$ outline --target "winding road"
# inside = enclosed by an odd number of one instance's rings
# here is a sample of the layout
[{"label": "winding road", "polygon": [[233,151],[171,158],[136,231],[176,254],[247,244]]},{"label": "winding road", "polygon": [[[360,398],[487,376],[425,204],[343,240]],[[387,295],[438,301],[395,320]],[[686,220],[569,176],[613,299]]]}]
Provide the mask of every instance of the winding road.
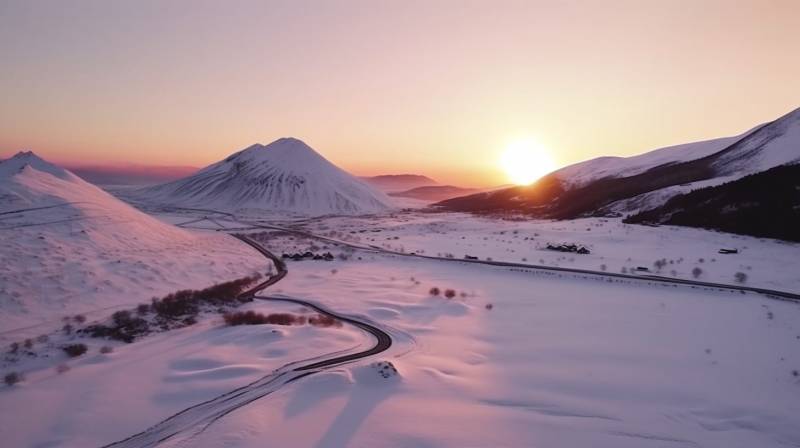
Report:
[{"label": "winding road", "polygon": [[[284,296],[259,296],[259,292],[283,279],[288,273],[287,263],[252,239],[242,234],[231,234],[236,238],[249,245],[273,262],[277,269],[277,273],[241,295],[256,300],[289,302],[304,306],[354,326],[372,335],[376,341],[375,345],[366,350],[351,353],[326,355],[313,359],[290,363],[249,384],[202,403],[190,407],[133,436],[104,446],[132,448],[153,447],[168,441],[187,440],[202,432],[219,419],[232,412],[278,390],[283,386],[299,379],[331,368],[381,353],[392,347],[393,339],[388,332],[367,322],[335,312],[317,304],[296,298]],[[344,246],[358,250],[389,255],[440,261],[567,273],[600,277],[653,282],[760,294],[769,298],[800,302],[800,294],[742,285],[734,285],[647,275],[621,274],[581,269],[499,261],[446,258],[394,251],[375,246],[363,246],[297,229],[269,224],[240,220],[233,214],[211,210],[190,209],[196,211],[218,213],[244,226],[236,229],[219,229],[229,231],[241,231],[261,229],[276,230]]]},{"label": "winding road", "polygon": [[327,355],[309,360],[290,363],[276,370],[272,373],[244,386],[183,410],[141,432],[127,438],[104,446],[109,447],[139,448],[153,447],[168,441],[182,441],[187,440],[202,432],[219,419],[232,412],[278,390],[283,386],[304,377],[341,365],[382,353],[392,347],[393,339],[388,332],[369,323],[332,311],[321,305],[300,299],[284,296],[257,296],[259,292],[283,279],[289,273],[286,264],[278,257],[253,240],[243,235],[233,235],[273,261],[278,272],[244,293],[240,296],[266,301],[289,302],[310,308],[319,313],[329,316],[356,327],[373,336],[376,340],[375,345],[368,349],[351,353],[340,354],[336,356]]}]

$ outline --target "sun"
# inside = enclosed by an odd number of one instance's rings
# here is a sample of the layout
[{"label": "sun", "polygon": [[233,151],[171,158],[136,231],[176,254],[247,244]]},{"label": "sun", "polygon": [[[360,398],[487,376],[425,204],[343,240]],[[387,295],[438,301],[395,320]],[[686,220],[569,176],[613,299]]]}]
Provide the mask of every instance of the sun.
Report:
[{"label": "sun", "polygon": [[556,166],[547,148],[535,141],[530,139],[514,141],[507,146],[500,159],[501,165],[510,181],[518,185],[528,185],[554,170]]}]

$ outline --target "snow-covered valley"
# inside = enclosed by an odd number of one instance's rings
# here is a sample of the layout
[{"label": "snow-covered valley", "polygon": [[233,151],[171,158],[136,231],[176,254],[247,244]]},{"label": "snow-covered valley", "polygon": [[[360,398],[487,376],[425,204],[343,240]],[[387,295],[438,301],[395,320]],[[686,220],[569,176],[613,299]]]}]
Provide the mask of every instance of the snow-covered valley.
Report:
[{"label": "snow-covered valley", "polygon": [[[263,446],[264,437],[295,446],[628,446],[780,446],[798,444],[798,406],[792,397],[800,382],[800,305],[772,299],[759,294],[653,283],[648,280],[610,280],[601,274],[645,264],[655,274],[654,260],[668,259],[660,275],[692,278],[691,268],[702,266],[702,279],[735,285],[734,272],[747,271],[746,283],[791,292],[799,289],[790,264],[797,245],[683,228],[631,226],[610,218],[569,221],[513,221],[446,213],[405,212],[365,217],[344,216],[286,221],[271,215],[238,215],[162,208],[155,216],[165,224],[177,224],[200,239],[221,237],[221,231],[244,232],[274,253],[330,252],[335,260],[288,261],[288,276],[262,293],[302,298],[389,329],[395,340],[392,350],[363,360],[343,364],[294,381],[202,428],[190,428],[160,445],[223,446]],[[112,354],[98,353],[103,341],[89,340],[90,353],[73,361],[56,351],[47,359],[25,359],[7,367],[26,371],[26,381],[0,392],[2,406],[25,409],[3,421],[0,431],[12,435],[13,446],[100,446],[127,438],[191,406],[251,383],[288,364],[373,345],[371,336],[350,325],[334,328],[274,325],[227,327],[218,314],[202,314],[195,325],[142,338],[131,344],[114,343]],[[598,276],[460,263],[464,256],[588,269]],[[448,260],[428,260],[349,248],[335,241],[442,256]],[[256,301],[241,308],[265,312],[309,313],[301,307]],[[591,249],[588,255],[545,250],[545,242],[577,242]],[[253,249],[233,239],[226,253],[253,257]],[[255,222],[310,233],[327,239],[266,228],[247,228]],[[241,258],[242,270],[264,269],[268,261]],[[375,362],[391,363],[399,374],[385,376]],[[56,405],[22,406],[46,397]],[[717,254],[720,247],[740,249],[738,254]],[[33,414],[48,424],[31,423]]]}]

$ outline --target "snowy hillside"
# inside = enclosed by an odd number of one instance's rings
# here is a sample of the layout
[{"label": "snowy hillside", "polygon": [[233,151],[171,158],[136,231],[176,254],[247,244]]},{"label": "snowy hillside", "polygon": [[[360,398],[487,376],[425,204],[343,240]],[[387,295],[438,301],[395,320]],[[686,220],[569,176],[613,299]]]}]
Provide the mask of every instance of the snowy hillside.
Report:
[{"label": "snowy hillside", "polygon": [[601,157],[574,164],[558,170],[553,173],[564,185],[573,188],[578,188],[598,179],[609,177],[623,177],[637,175],[659,165],[691,161],[711,155],[724,149],[752,131],[738,136],[715,139],[672,146],[658,149],[631,157]]},{"label": "snowy hillside", "polygon": [[142,189],[134,193],[136,198],[170,205],[231,210],[248,208],[292,212],[308,215],[343,214],[364,214],[378,212],[390,208],[391,201],[386,195],[332,164],[302,141],[292,138],[283,138],[266,145],[256,144],[232,155],[224,160],[209,166],[194,175],[172,182]]},{"label": "snowy hillside", "polygon": [[531,187],[514,187],[489,193],[451,199],[440,203],[442,207],[456,211],[521,211],[540,217],[563,219],[612,213],[631,213],[659,206],[676,195],[699,188],[718,185],[779,166],[800,162],[800,108],[774,121],[759,126],[741,135],[659,149],[633,157],[603,157],[572,165],[549,174]]},{"label": "snowy hillside", "polygon": [[57,324],[61,317],[147,300],[151,297],[189,287],[199,287],[249,274],[266,266],[264,260],[246,247],[238,247],[229,236],[195,233],[172,226],[140,212],[80,178],[27,152],[0,163],[0,333],[22,327],[47,323]]}]

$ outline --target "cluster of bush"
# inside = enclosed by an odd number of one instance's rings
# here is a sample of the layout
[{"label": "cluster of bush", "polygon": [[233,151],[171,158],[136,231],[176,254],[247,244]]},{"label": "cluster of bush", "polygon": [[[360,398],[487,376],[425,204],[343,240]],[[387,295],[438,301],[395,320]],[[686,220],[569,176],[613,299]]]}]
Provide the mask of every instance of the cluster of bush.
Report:
[{"label": "cluster of bush", "polygon": [[[453,289],[445,289],[443,293],[443,294],[446,298],[450,299],[454,298],[457,294],[455,290]],[[435,296],[439,296],[443,292],[437,287],[432,287],[429,291],[430,295]],[[467,295],[464,293],[462,293],[462,297],[464,297]]]},{"label": "cluster of bush", "polygon": [[283,259],[290,259],[296,261],[307,259],[317,260],[334,261],[334,256],[330,252],[326,252],[322,254],[315,253],[310,251],[307,251],[303,253],[297,253],[291,254],[287,253],[283,253],[282,256]]},{"label": "cluster of bush", "polygon": [[342,323],[337,319],[330,316],[320,314],[307,318],[301,315],[296,315],[288,313],[279,313],[263,314],[251,310],[249,311],[226,313],[223,317],[226,324],[230,326],[245,325],[259,325],[264,324],[283,325],[287,326],[294,325],[303,325],[308,324],[324,328],[331,327],[341,327]]},{"label": "cluster of bush", "polygon": [[154,314],[156,324],[163,330],[196,324],[196,317],[203,307],[210,306],[222,307],[227,306],[237,306],[253,299],[243,296],[247,288],[261,278],[260,273],[228,282],[217,284],[201,290],[183,290],[172,293],[162,298],[153,298],[151,304],[141,304],[136,307],[135,312],[124,310],[115,312],[112,316],[111,323],[91,325],[79,331],[92,337],[99,337],[117,340],[128,343],[132,342],[138,337],[151,333],[151,320],[146,317]]}]

